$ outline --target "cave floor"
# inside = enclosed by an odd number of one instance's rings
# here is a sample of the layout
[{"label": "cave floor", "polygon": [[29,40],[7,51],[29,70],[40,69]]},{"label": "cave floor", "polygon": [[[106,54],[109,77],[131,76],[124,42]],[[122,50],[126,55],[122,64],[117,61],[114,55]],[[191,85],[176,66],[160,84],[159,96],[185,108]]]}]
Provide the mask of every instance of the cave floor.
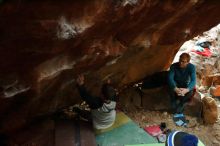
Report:
[{"label": "cave floor", "polygon": [[[170,113],[166,111],[150,111],[139,107],[133,108],[129,107],[131,108],[121,110],[131,119],[142,128],[143,128],[150,125],[159,125],[163,122],[167,123],[166,124],[167,129],[183,131],[194,134],[199,137],[202,142],[207,146],[220,146],[220,119],[215,123],[211,125],[204,124],[202,120],[195,117],[190,116],[186,115],[186,119],[190,121],[189,122],[187,128],[183,127],[180,127],[176,126],[172,119],[173,115]],[[23,133],[16,136],[11,139],[12,141],[11,146],[22,146],[27,144],[31,146],[39,146],[43,145],[52,146],[55,144],[51,143],[55,131],[53,130],[55,126],[55,124],[53,120],[49,119],[48,120],[41,122],[37,122],[38,127],[33,125],[32,124],[31,129],[27,129],[26,132],[21,132]],[[218,106],[219,109],[220,107],[220,102],[218,98],[215,98],[217,102]],[[68,118],[74,117],[74,115],[69,115]],[[220,109],[217,110],[220,111]]]},{"label": "cave floor", "polygon": [[[214,124],[210,125],[204,124],[202,120],[195,117],[187,116],[186,114],[186,119],[189,120],[189,123],[187,127],[188,128],[176,126],[172,119],[173,115],[172,114],[165,111],[164,112],[160,111],[150,111],[140,108],[132,108],[132,110],[128,109],[124,111],[127,115],[141,127],[144,128],[145,126],[154,125],[159,125],[163,122],[167,123],[166,124],[167,129],[183,131],[194,134],[199,137],[202,142],[207,146],[220,146],[220,119]],[[218,104],[219,105],[220,103],[219,99],[216,99],[216,100]],[[220,111],[220,106],[219,106],[218,107],[218,111]]]}]

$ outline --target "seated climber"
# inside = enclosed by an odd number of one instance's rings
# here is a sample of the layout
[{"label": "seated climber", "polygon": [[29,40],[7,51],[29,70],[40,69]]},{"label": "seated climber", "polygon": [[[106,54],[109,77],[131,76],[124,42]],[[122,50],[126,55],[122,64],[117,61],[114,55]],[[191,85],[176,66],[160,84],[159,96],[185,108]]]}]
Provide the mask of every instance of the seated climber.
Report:
[{"label": "seated climber", "polygon": [[167,134],[167,138],[165,146],[205,146],[195,135],[189,134],[185,132],[179,131],[173,131]]},{"label": "seated climber", "polygon": [[77,81],[77,87],[81,97],[88,104],[91,109],[91,116],[94,128],[99,129],[104,129],[109,127],[113,125],[116,117],[116,110],[115,112],[116,104],[116,94],[115,90],[110,83],[111,82],[104,83],[101,90],[102,94],[101,97],[95,97],[93,96],[89,93],[88,92],[84,85],[84,77],[83,75],[79,75],[76,81]]},{"label": "seated climber", "polygon": [[168,80],[169,92],[171,99],[171,105],[174,110],[175,113],[183,113],[185,104],[189,101],[193,94],[193,90],[195,86],[196,82],[196,70],[194,65],[190,63],[190,55],[187,53],[182,53],[180,56],[179,61],[171,65],[168,75]]}]

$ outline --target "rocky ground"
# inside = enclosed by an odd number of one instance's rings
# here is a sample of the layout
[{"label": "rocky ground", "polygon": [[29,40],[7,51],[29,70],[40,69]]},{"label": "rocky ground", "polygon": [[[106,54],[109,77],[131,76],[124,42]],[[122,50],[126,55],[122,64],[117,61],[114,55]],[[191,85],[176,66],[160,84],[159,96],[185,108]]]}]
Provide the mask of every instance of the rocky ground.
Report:
[{"label": "rocky ground", "polygon": [[[202,119],[199,119],[195,117],[188,116],[186,115],[187,120],[189,120],[189,123],[187,127],[188,128],[176,126],[172,118],[173,115],[165,111],[148,111],[141,108],[137,108],[134,110],[133,108],[132,111],[125,111],[128,116],[142,127],[142,128],[148,125],[160,125],[161,122],[165,122],[167,126],[168,129],[173,130],[179,130],[194,134],[199,137],[202,142],[207,146],[220,146],[220,119],[214,124],[210,125],[204,124]],[[218,104],[220,103],[218,99],[216,99]]]},{"label": "rocky ground", "polygon": [[[219,96],[220,91],[215,93],[219,95],[213,95],[213,92],[209,89],[219,86],[220,82],[219,74],[220,66],[220,43],[219,39],[220,33],[220,24],[214,28],[204,33],[203,36],[199,36],[183,44],[179,51],[176,55],[173,62],[178,62],[180,53],[187,52],[191,55],[191,62],[196,66],[197,76],[197,80],[196,87],[197,85],[197,90],[200,94],[202,98],[206,96],[210,97]],[[129,109],[128,107],[124,112],[132,119],[142,127],[142,128],[149,125],[159,125],[163,122],[167,123],[166,124],[168,129],[173,130],[179,130],[183,131],[197,135],[206,146],[220,146],[220,118],[213,124],[205,124],[202,118],[187,116],[186,114],[186,119],[189,120],[189,123],[187,127],[188,128],[176,126],[173,120],[173,114],[166,111],[151,111],[141,108],[135,108]],[[211,43],[210,50],[213,55],[207,56],[199,55],[191,50],[196,49],[197,42],[204,40]],[[218,116],[220,109],[220,103],[219,98],[214,98],[217,103],[218,107]]]},{"label": "rocky ground", "polygon": [[[215,84],[219,85],[219,75],[218,77],[220,67],[219,63],[220,55],[220,43],[219,39],[220,33],[220,24],[209,31],[203,33],[203,36],[199,36],[185,43],[180,49],[175,58],[173,62],[177,62],[181,53],[186,52],[190,53],[191,57],[191,63],[196,64],[197,74],[197,88],[199,92],[203,94],[203,97],[208,95],[208,96],[212,97],[208,89],[210,86],[214,86]],[[124,112],[132,119],[142,127],[150,125],[160,125],[162,121],[166,123],[168,129],[173,130],[179,130],[183,131],[197,135],[206,146],[220,146],[220,118],[213,124],[205,124],[201,118],[193,117],[185,115],[188,121],[189,119],[189,123],[187,127],[188,128],[176,126],[172,119],[173,115],[171,113],[164,111],[151,111],[140,108],[131,109],[127,108]],[[191,51],[196,48],[196,42],[203,40],[213,43],[210,48],[212,55],[208,57],[196,54]],[[215,98],[218,106],[218,114],[220,110],[220,102],[218,98]],[[204,89],[202,92],[202,87]],[[210,77],[214,76],[214,78]]]}]

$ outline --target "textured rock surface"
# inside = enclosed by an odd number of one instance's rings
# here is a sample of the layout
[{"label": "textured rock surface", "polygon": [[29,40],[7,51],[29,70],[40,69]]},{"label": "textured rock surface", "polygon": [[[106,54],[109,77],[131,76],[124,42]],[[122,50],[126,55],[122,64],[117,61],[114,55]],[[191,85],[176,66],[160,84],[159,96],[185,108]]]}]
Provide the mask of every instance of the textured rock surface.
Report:
[{"label": "textured rock surface", "polygon": [[42,1],[15,0],[13,1],[1,1],[0,6],[0,68],[0,85],[2,93],[0,100],[0,132],[10,132],[22,126],[38,115],[44,115],[52,113],[58,109],[81,101],[74,87],[74,79],[78,73],[86,74],[86,79],[95,95],[99,93],[100,81],[105,80],[108,76],[112,79],[115,85],[120,88],[124,86],[140,80],[146,76],[159,71],[166,70],[172,61],[176,53],[183,42],[209,29],[219,23],[220,2],[216,1],[189,0],[183,1],[169,0],[165,1],[153,0],[144,0],[130,1],[126,0],[118,1],[112,0],[104,1],[100,0],[88,1],[90,0]]},{"label": "textured rock surface", "polygon": [[202,99],[203,105],[203,115],[204,119],[203,117],[205,123],[210,124],[214,124],[218,119],[218,109],[216,101],[211,97],[205,97]]},{"label": "textured rock surface", "polygon": [[210,88],[210,94],[214,97],[219,97],[220,95],[220,86],[218,84],[218,86]]}]

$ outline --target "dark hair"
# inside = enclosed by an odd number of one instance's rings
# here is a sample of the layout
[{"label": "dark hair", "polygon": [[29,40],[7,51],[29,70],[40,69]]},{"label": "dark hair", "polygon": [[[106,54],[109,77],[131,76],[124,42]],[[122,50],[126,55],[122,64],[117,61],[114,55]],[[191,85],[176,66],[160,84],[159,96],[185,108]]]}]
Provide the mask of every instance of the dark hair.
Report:
[{"label": "dark hair", "polygon": [[110,100],[115,101],[116,99],[116,92],[112,85],[110,84],[106,84],[108,83],[104,84],[103,85],[101,90],[103,95],[106,100]]},{"label": "dark hair", "polygon": [[189,54],[187,53],[182,53],[180,56],[180,60],[182,58],[186,58],[188,62],[189,62],[191,58]]}]

